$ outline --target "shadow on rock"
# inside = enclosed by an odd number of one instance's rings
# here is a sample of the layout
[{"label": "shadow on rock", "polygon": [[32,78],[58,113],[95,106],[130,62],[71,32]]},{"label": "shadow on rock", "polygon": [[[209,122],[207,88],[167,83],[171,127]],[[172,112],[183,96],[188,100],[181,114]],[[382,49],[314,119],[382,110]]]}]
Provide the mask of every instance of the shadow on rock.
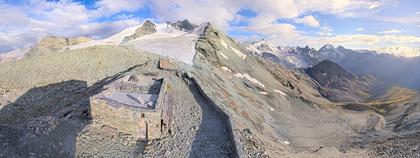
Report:
[{"label": "shadow on rock", "polygon": [[0,157],[75,157],[76,137],[87,126],[92,122],[89,98],[94,95],[99,93],[103,90],[104,86],[122,77],[125,73],[141,65],[137,65],[109,77],[103,79],[89,87],[86,81],[74,80],[65,81],[31,89],[21,96],[14,102],[3,107],[0,112]]},{"label": "shadow on rock", "polygon": [[233,138],[232,129],[227,115],[218,108],[210,99],[203,95],[202,91],[199,88],[193,78],[192,82],[189,86],[189,90],[193,93],[193,95],[196,101],[200,106],[202,113],[202,117],[201,122],[196,135],[192,144],[190,155],[189,157],[216,157],[220,158],[225,157],[237,157]]}]

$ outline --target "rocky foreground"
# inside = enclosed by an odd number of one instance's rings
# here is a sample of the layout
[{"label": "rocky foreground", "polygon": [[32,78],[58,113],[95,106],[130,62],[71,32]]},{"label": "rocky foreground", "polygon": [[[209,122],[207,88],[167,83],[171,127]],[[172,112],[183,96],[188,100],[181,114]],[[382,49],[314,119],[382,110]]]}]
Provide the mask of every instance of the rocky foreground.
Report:
[{"label": "rocky foreground", "polygon": [[[98,41],[88,41],[80,44],[68,43],[58,46],[45,46],[32,50],[29,55],[17,61],[1,63],[0,69],[0,157],[196,157],[385,157],[417,157],[416,137],[420,126],[418,122],[419,105],[416,99],[417,94],[410,91],[410,97],[404,98],[391,92],[373,100],[350,102],[331,102],[320,92],[320,88],[337,89],[344,92],[349,89],[321,84],[300,70],[288,69],[274,62],[255,56],[229,37],[213,28],[210,24],[190,25],[184,22],[171,25],[156,25],[148,22],[144,27],[132,28],[111,38]],[[161,130],[161,135],[155,139],[148,139],[151,134],[142,135],[134,133],[122,126],[109,125],[106,112],[101,115],[92,115],[92,97],[110,91],[109,87],[123,78],[130,78],[130,76],[153,76],[166,79],[172,85],[165,88],[171,97],[173,124],[169,130]],[[129,109],[142,106],[143,102],[138,97]],[[128,103],[117,98],[116,109]],[[142,115],[140,113],[139,129],[143,129]],[[170,49],[177,45],[178,40],[183,49]],[[152,89],[143,94],[156,94]],[[342,80],[332,80],[340,85]],[[176,60],[177,55],[182,55],[182,59]]]}]

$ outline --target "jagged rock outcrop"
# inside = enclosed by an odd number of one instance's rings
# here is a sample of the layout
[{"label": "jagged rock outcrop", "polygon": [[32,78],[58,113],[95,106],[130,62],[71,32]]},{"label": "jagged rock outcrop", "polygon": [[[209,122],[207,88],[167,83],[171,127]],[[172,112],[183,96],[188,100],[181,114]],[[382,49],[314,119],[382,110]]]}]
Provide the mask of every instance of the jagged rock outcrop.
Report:
[{"label": "jagged rock outcrop", "polygon": [[260,56],[266,59],[268,59],[287,67],[288,68],[304,68],[309,67],[318,63],[320,61],[315,57],[318,55],[318,51],[308,46],[304,47],[277,47],[273,44],[265,40],[255,41],[250,43],[244,44],[247,49],[255,55]]},{"label": "jagged rock outcrop", "polygon": [[189,31],[193,30],[198,27],[198,26],[189,22],[189,21],[185,19],[186,20],[179,21],[172,23],[171,22],[171,26],[180,30],[185,31]]}]

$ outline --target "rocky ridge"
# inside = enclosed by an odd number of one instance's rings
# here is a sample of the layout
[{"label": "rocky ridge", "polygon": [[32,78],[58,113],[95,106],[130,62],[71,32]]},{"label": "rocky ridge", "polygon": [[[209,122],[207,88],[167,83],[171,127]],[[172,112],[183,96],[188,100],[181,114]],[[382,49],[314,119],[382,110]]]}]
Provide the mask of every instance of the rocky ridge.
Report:
[{"label": "rocky ridge", "polygon": [[[395,84],[404,87],[414,89],[420,89],[420,85],[416,82],[420,77],[420,73],[414,68],[420,66],[420,57],[412,55],[411,57],[405,57],[397,54],[393,55],[389,53],[384,53],[380,51],[362,50],[354,50],[345,48],[341,46],[335,47],[330,44],[326,44],[318,50],[312,48],[286,47],[274,46],[273,44],[269,44],[273,49],[264,51],[262,50],[258,50],[258,46],[267,45],[268,41],[264,40],[260,41],[242,44],[251,52],[256,52],[254,54],[283,65],[289,68],[306,68],[311,67],[324,60],[328,60],[333,61],[352,73],[359,75],[371,75],[378,79],[382,80],[389,88]],[[406,51],[401,48],[394,48],[408,53],[411,51]]]},{"label": "rocky ridge", "polygon": [[360,102],[364,101],[369,98],[371,92],[375,83],[375,77],[368,75],[361,75],[357,76],[351,73],[344,69],[339,65],[329,60],[325,60],[310,68],[305,69],[305,73],[315,80],[320,86],[319,90],[322,95],[332,101],[339,102]]},{"label": "rocky ridge", "polygon": [[[6,114],[0,116],[1,126],[12,128],[1,128],[1,154],[7,156],[13,155],[20,151],[22,156],[72,156],[88,157],[93,155],[116,157],[188,157],[309,157],[331,157],[335,156],[348,157],[368,156],[370,150],[356,146],[358,138],[375,135],[379,137],[362,139],[370,141],[389,136],[387,132],[399,132],[388,129],[383,120],[397,123],[398,127],[411,126],[407,130],[415,129],[416,123],[412,117],[416,114],[417,104],[411,102],[405,108],[409,105],[410,116],[405,117],[400,108],[394,110],[395,115],[383,116],[370,109],[358,111],[332,103],[322,96],[318,89],[319,84],[301,71],[290,69],[269,60],[255,56],[231,38],[215,29],[211,24],[203,24],[186,34],[181,30],[168,29],[167,25],[156,25],[159,34],[152,34],[130,40],[149,43],[148,47],[135,47],[137,43],[118,44],[105,42],[100,45],[85,45],[60,52],[27,58],[11,63],[5,63],[0,67],[1,111]],[[89,103],[77,104],[81,100],[85,100],[91,95],[101,91],[102,87],[125,75],[151,75],[164,76],[172,79],[174,83],[175,127],[173,133],[161,139],[152,141],[141,141],[114,128],[105,126],[100,122],[92,122],[89,113]],[[188,47],[177,48],[188,53],[193,40],[193,63],[188,63],[179,56],[168,56],[175,60],[170,60],[170,71],[159,69],[161,58],[168,58],[152,43],[159,41],[170,45],[172,41],[180,46],[180,39],[186,39]],[[118,42],[138,28],[132,28],[117,37]],[[47,110],[51,105],[56,105],[54,111],[66,111],[52,113]],[[177,54],[175,49],[164,49],[167,53]],[[69,133],[61,132],[66,129],[75,129]],[[32,146],[20,144],[38,144]],[[67,106],[71,107],[68,114]],[[22,139],[7,139],[17,137]],[[410,119],[405,120],[399,116]],[[311,50],[307,47],[302,49]]]}]

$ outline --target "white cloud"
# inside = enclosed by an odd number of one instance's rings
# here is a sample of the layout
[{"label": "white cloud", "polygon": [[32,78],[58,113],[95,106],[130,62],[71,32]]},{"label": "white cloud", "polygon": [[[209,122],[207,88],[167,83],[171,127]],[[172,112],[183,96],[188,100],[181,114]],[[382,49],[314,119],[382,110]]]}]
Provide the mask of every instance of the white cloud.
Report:
[{"label": "white cloud", "polygon": [[317,34],[321,36],[331,36],[332,34],[333,29],[331,27],[327,26],[322,26],[324,27],[321,27],[319,32]]},{"label": "white cloud", "polygon": [[248,28],[249,30],[259,32],[272,37],[278,36],[281,37],[288,37],[296,35],[296,33],[295,26],[285,23],[272,23],[268,24],[261,25],[258,27],[250,27]]},{"label": "white cloud", "polygon": [[219,29],[224,30],[228,30],[229,26],[229,21],[232,21],[240,17],[237,15],[237,13],[243,5],[237,0],[230,1],[214,0],[199,0],[201,1],[193,0],[168,0],[164,1],[150,1],[149,5],[153,10],[158,19],[171,21],[183,19],[187,19],[194,23],[199,24],[205,22],[210,22],[214,25]]},{"label": "white cloud", "polygon": [[370,10],[376,9],[387,4],[388,2],[380,0],[374,0],[370,1],[362,0],[319,0],[315,3],[311,0],[297,0],[296,2],[299,7],[303,10],[315,12],[317,11],[325,13],[334,14],[336,14],[342,16],[354,16],[355,13],[359,12],[366,11],[370,12]]},{"label": "white cloud", "polygon": [[89,10],[83,5],[79,3],[71,1],[47,1],[33,0],[29,3],[25,3],[20,6],[15,6],[6,4],[0,2],[0,52],[5,52],[24,47],[28,45],[33,44],[45,36],[52,35],[65,37],[86,36],[101,38],[111,35],[131,25],[139,24],[139,20],[135,18],[128,18],[104,22],[95,22],[95,19],[124,11],[133,11],[142,6],[137,0],[135,4],[133,0],[118,1],[118,4],[111,4],[116,1],[99,1],[97,5],[98,9],[94,10]]},{"label": "white cloud", "polygon": [[370,16],[366,17],[366,18],[378,21],[391,22],[403,24],[411,24],[420,23],[420,14],[416,14],[415,16],[411,16],[395,17],[387,17],[378,15]]},{"label": "white cloud", "polygon": [[[0,28],[5,27],[9,27],[25,25],[29,20],[29,17],[25,14],[23,12],[21,8],[14,7],[12,6],[1,5],[1,2],[0,4]],[[14,17],[12,18],[11,19],[11,14]]]},{"label": "white cloud", "polygon": [[363,31],[365,29],[363,28],[358,28],[355,30],[359,31]]},{"label": "white cloud", "polygon": [[[0,2],[0,53],[4,48],[11,49],[21,47],[34,42],[40,38],[47,35],[68,36],[77,36],[81,35],[99,38],[105,37],[129,26],[139,24],[139,20],[128,13],[147,7],[152,11],[154,18],[161,21],[170,21],[182,19],[187,19],[197,24],[204,22],[210,22],[219,29],[226,31],[233,28],[230,23],[240,21],[248,24],[240,27],[241,29],[258,33],[266,38],[271,38],[276,40],[283,44],[306,44],[306,41],[312,42],[312,38],[305,35],[306,33],[299,30],[294,25],[287,23],[279,23],[278,19],[285,19],[297,23],[301,23],[313,27],[320,27],[318,35],[323,36],[333,36],[331,28],[325,25],[321,26],[319,21],[314,17],[308,14],[318,12],[343,17],[349,16],[366,15],[387,5],[391,0],[319,0],[315,3],[311,0],[201,0],[106,0],[96,1],[94,5],[94,9],[88,9],[81,3],[68,0],[54,1],[30,0],[30,3],[25,3],[21,6],[16,7]],[[244,8],[249,9],[258,14],[254,17],[245,17],[238,14],[239,11]],[[97,19],[111,16],[122,12],[126,13],[122,15],[118,15],[114,21],[102,22],[97,22]],[[413,18],[404,20],[414,21],[418,21],[418,19]],[[9,18],[11,14],[15,18]]]},{"label": "white cloud", "polygon": [[[210,22],[219,28],[226,30],[230,27],[228,22],[242,19],[244,18],[237,14],[241,9],[246,8],[258,13],[257,17],[262,16],[270,16],[275,17],[274,20],[279,19],[294,19],[307,13],[318,12],[342,16],[349,16],[355,13],[365,12],[369,12],[382,6],[386,5],[388,0],[372,0],[368,1],[362,0],[320,0],[315,3],[310,0],[232,0],[228,1],[220,0],[163,0],[159,1],[148,1],[148,4],[158,19],[165,20],[169,20],[188,19],[195,23]],[[319,22],[312,16],[307,16],[305,19],[296,20],[301,23],[305,22],[308,26],[317,27],[319,26]],[[245,19],[246,21],[250,19]]]},{"label": "white cloud", "polygon": [[250,22],[249,26],[245,27],[245,30],[260,33],[271,38],[283,37],[284,39],[291,38],[298,35],[299,34],[294,25],[287,23],[279,23],[275,22],[276,17],[271,15],[261,15],[254,18],[253,18],[248,22]]},{"label": "white cloud", "polygon": [[[335,15],[340,17],[347,16],[355,16],[355,13],[369,13],[374,10],[386,5],[388,2],[381,0],[363,1],[365,0],[320,0],[315,3],[310,0],[283,0],[279,1],[273,0],[263,0],[256,2],[252,0],[248,0],[243,3],[247,9],[248,8],[256,12],[257,16],[246,21],[250,23],[246,28],[265,35],[270,31],[268,38],[273,38],[273,42],[288,45],[301,45],[306,43],[308,39],[304,34],[291,24],[278,24],[277,19],[295,19],[300,16],[309,13],[318,12]],[[328,26],[323,26],[317,34],[321,36],[332,36],[332,28]],[[319,27],[320,26],[318,20],[309,16],[306,22],[308,24]],[[303,19],[294,21],[295,22],[303,22]],[[279,28],[282,28],[281,32]],[[311,22],[307,21],[311,20]]]},{"label": "white cloud", "polygon": [[414,14],[419,15],[420,15],[420,11],[418,11]]},{"label": "white cloud", "polygon": [[299,16],[302,12],[302,11],[294,0],[284,0],[280,2],[281,1],[271,0],[263,0],[259,1],[247,0],[245,2],[246,7],[247,7],[262,15],[267,15],[274,16],[277,18],[294,18]]},{"label": "white cloud", "polygon": [[389,30],[385,30],[377,33],[380,34],[396,34],[402,32],[399,30],[395,29],[391,29]]},{"label": "white cloud", "polygon": [[330,43],[336,45],[342,45],[350,48],[357,49],[367,49],[387,47],[391,45],[406,46],[413,46],[420,45],[420,37],[403,35],[379,35],[359,34],[351,34],[347,35],[340,35],[328,37],[306,37],[305,39],[306,43],[315,47],[321,47],[326,43]]},{"label": "white cloud", "polygon": [[299,18],[294,20],[295,23],[299,23],[312,27],[319,27],[320,25],[319,21],[312,16],[313,15],[309,15],[302,18]]},{"label": "white cloud", "polygon": [[420,47],[418,48],[413,48],[405,46],[393,46],[391,47],[385,47],[377,49],[376,49],[378,53],[392,54],[396,56],[413,57],[420,56]]},{"label": "white cloud", "polygon": [[98,8],[95,12],[96,15],[97,13],[97,16],[107,16],[112,15],[116,13],[118,13],[122,11],[126,11],[130,12],[135,11],[141,8],[143,8],[146,2],[145,0],[101,0],[96,3],[96,5]]}]

